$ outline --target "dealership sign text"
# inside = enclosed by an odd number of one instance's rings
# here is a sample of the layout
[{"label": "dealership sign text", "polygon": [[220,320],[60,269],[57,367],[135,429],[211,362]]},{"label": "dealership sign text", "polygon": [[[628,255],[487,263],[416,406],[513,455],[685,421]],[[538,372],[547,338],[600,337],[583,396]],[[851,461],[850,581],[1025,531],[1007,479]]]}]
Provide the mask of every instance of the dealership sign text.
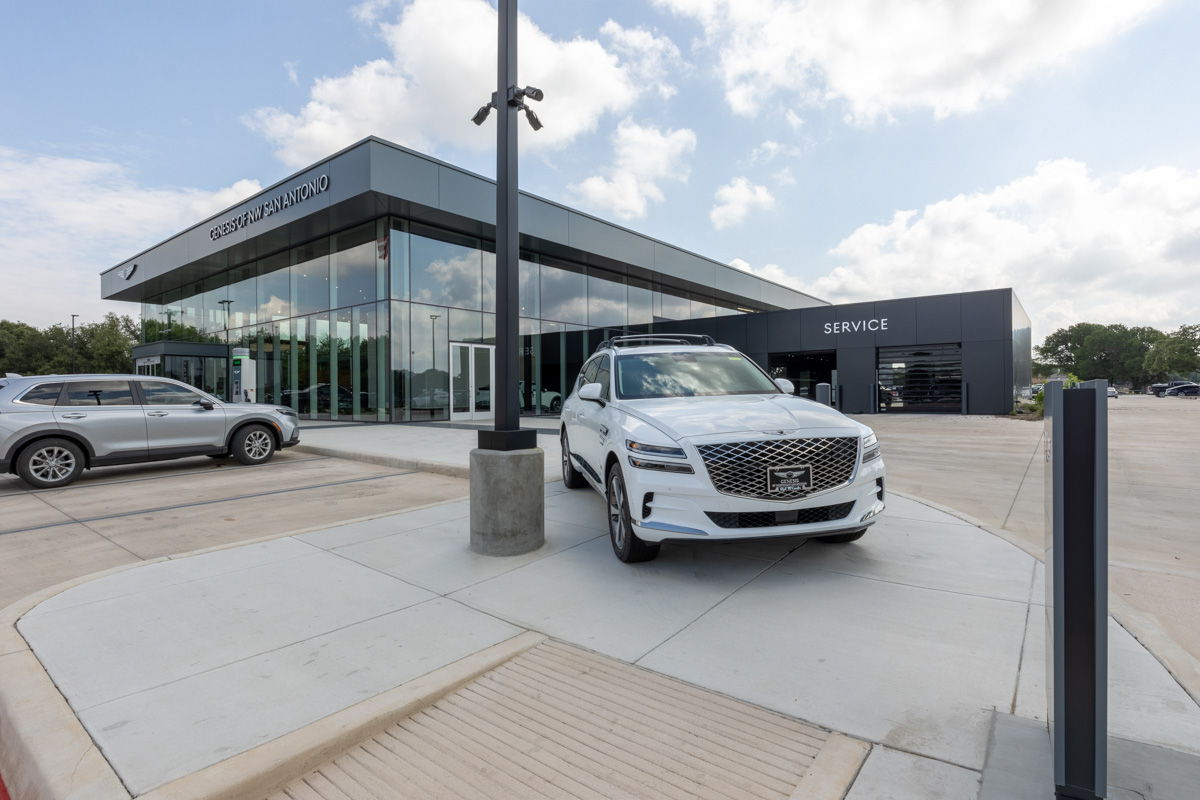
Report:
[{"label": "dealership sign text", "polygon": [[244,212],[212,226],[209,232],[211,240],[216,240],[223,236],[234,232],[250,224],[310,198],[327,190],[329,186],[329,178],[326,173],[293,188]]},{"label": "dealership sign text", "polygon": [[866,319],[854,321],[824,323],[824,334],[848,333],[863,331],[888,331],[888,317],[878,319]]}]

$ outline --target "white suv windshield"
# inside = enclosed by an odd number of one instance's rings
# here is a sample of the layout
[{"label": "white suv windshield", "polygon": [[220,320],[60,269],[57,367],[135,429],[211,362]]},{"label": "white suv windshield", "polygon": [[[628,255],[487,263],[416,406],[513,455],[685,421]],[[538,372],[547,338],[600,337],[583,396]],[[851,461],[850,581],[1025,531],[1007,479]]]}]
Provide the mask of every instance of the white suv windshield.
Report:
[{"label": "white suv windshield", "polygon": [[713,352],[659,353],[639,355],[622,355],[617,358],[617,387],[621,399],[639,399],[671,397],[779,393],[778,387],[763,372],[741,355],[726,349]]}]

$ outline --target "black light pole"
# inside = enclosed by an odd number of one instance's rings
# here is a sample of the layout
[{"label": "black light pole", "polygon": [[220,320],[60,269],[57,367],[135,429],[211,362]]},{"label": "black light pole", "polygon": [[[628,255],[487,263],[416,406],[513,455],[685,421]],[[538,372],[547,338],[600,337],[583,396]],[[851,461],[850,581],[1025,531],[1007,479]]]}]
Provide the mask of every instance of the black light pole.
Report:
[{"label": "black light pole", "polygon": [[517,112],[523,110],[535,131],[542,125],[523,100],[542,100],[543,93],[533,87],[517,88],[517,0],[498,0],[498,88],[490,103],[480,108],[471,121],[480,126],[494,107],[498,111],[497,140],[496,279],[497,297],[496,329],[497,339],[494,390],[494,429],[478,431],[478,447],[470,453],[470,550],[484,555],[506,556],[532,552],[545,544],[544,485],[544,451],[537,446],[536,430],[519,428],[519,272]]},{"label": "black light pole", "polygon": [[74,314],[71,315],[72,325],[71,339],[72,357],[72,363],[71,370],[72,374],[76,374],[76,354],[75,331],[75,320],[80,315]]},{"label": "black light pole", "polygon": [[497,297],[496,327],[497,343],[494,403],[494,429],[479,431],[478,444],[481,449],[504,451],[535,448],[537,444],[535,429],[521,430],[519,420],[520,403],[516,388],[519,375],[519,278],[518,177],[517,127],[519,111],[523,111],[535,131],[542,127],[537,115],[522,102],[526,99],[541,101],[544,93],[534,87],[517,87],[517,0],[498,0],[499,33],[498,46],[498,91],[493,94],[491,103],[480,108],[472,120],[480,126],[492,108],[497,109],[497,156],[496,275]]}]

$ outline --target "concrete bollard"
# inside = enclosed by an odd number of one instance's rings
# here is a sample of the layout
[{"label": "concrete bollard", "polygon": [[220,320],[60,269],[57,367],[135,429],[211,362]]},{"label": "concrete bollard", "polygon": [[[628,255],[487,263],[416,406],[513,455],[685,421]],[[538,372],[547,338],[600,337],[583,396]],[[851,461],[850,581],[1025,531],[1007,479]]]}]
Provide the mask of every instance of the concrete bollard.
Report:
[{"label": "concrete bollard", "polygon": [[544,516],[544,451],[539,448],[505,451],[474,448],[470,454],[470,550],[484,555],[499,556],[519,555],[538,549],[545,541]]},{"label": "concrete bollard", "polygon": [[818,383],[816,386],[816,402],[829,406],[831,405],[831,385],[827,383]]}]

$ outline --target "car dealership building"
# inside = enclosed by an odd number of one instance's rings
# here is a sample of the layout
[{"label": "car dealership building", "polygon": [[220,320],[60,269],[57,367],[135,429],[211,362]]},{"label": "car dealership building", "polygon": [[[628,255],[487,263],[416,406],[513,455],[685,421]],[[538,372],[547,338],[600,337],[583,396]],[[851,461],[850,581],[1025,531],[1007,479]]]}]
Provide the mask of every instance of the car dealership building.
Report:
[{"label": "car dealership building", "polygon": [[[101,274],[101,297],[141,303],[142,343],[133,349],[137,372],[180,379],[221,397],[229,397],[232,348],[247,348],[256,365],[256,400],[290,406],[307,418],[368,421],[489,420],[495,344],[495,182],[377,138],[367,138]],[[815,396],[816,383],[831,383],[843,412],[932,411],[1004,414],[1031,383],[1030,323],[1011,289],[834,305],[543,199],[520,195],[520,403],[524,414],[556,414],[586,358],[600,341],[623,332],[704,332],[747,353],[774,376],[790,378],[801,396]]]}]

